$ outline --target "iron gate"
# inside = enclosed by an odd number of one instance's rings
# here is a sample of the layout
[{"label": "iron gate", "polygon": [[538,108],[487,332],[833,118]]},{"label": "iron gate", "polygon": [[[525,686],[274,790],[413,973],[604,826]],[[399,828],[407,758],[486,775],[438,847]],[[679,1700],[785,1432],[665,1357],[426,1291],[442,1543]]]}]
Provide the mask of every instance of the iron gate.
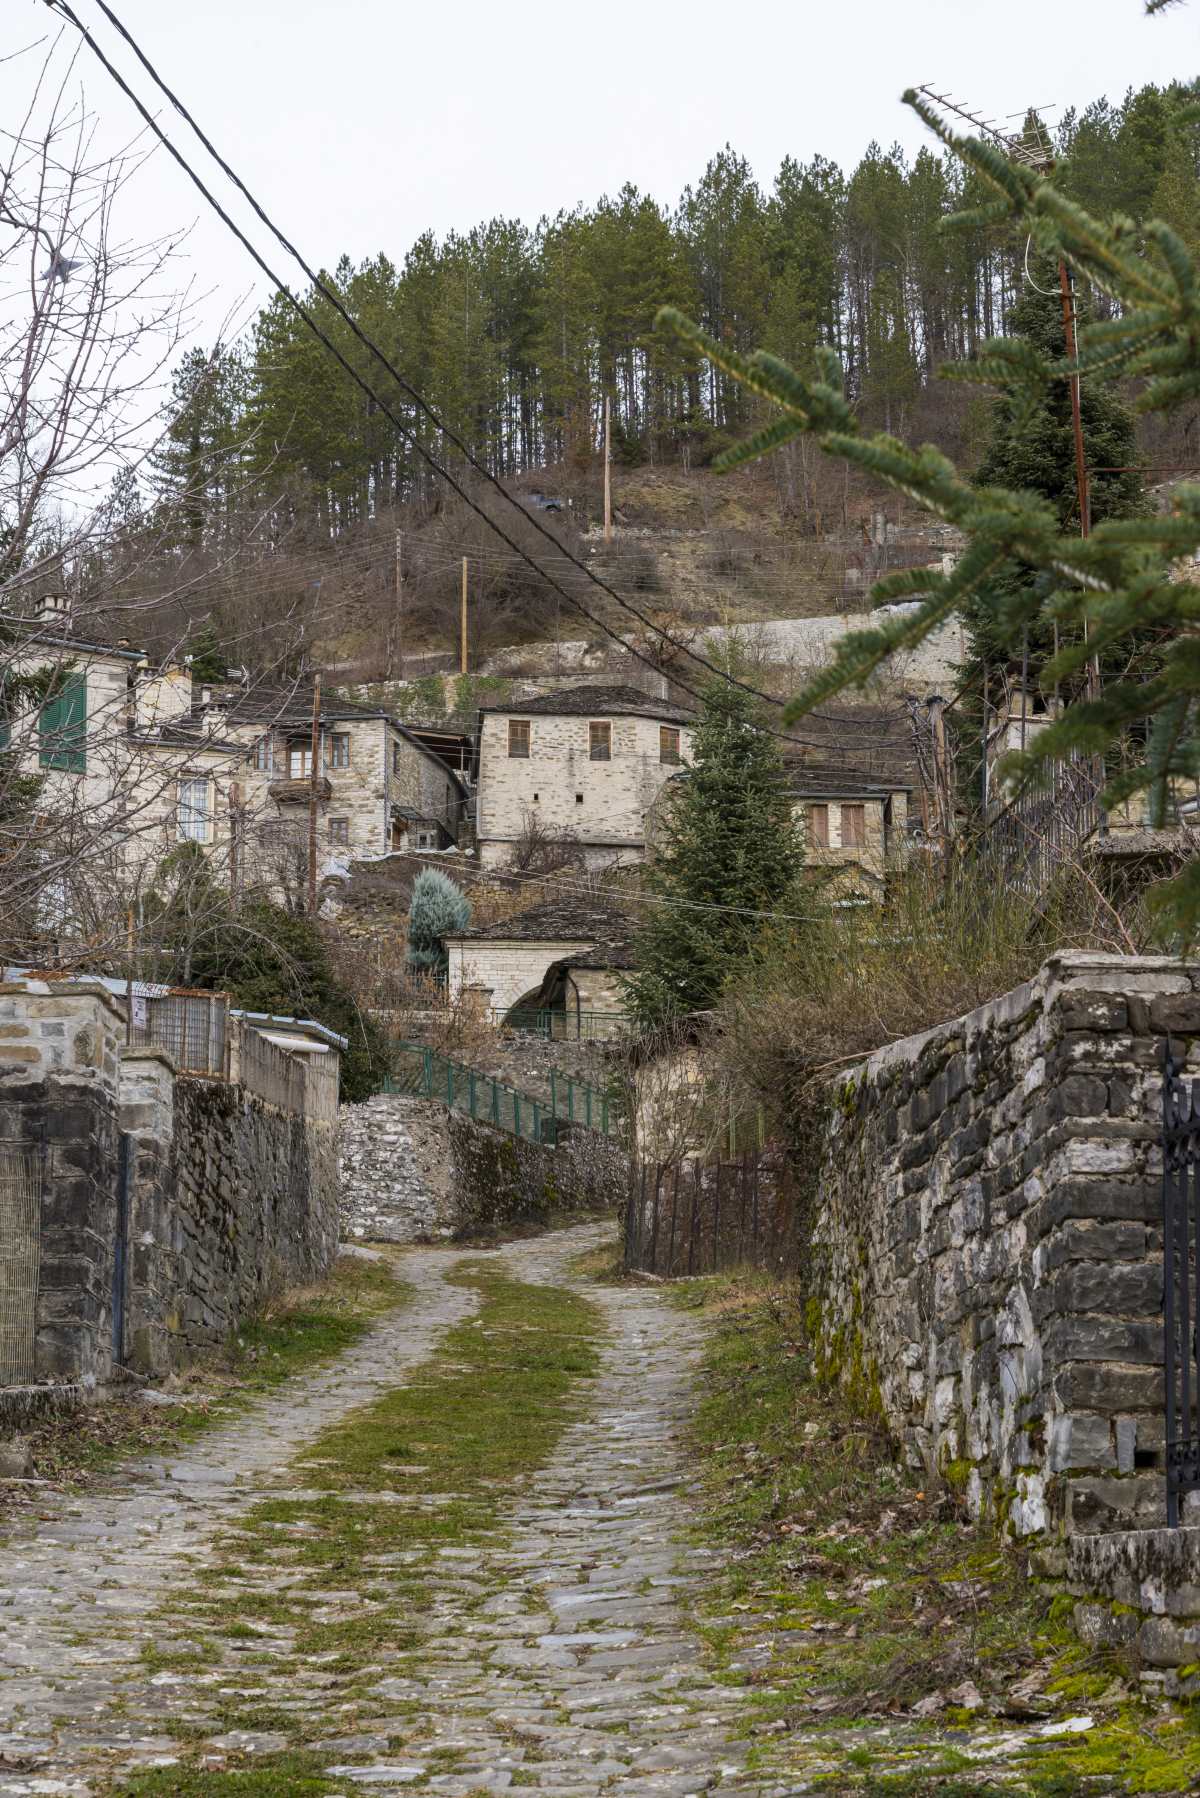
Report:
[{"label": "iron gate", "polygon": [[1197,1325],[1200,1320],[1200,1198],[1197,1181],[1200,1158],[1200,1081],[1184,1079],[1167,1040],[1164,1052],[1162,1153],[1163,1157],[1163,1305],[1166,1406],[1166,1478],[1168,1526],[1179,1524],[1180,1495],[1200,1488],[1200,1361]]},{"label": "iron gate", "polygon": [[3,1143],[0,1147],[0,1386],[28,1384],[36,1377],[36,1314],[40,1261],[40,1211],[43,1157],[39,1149]]}]

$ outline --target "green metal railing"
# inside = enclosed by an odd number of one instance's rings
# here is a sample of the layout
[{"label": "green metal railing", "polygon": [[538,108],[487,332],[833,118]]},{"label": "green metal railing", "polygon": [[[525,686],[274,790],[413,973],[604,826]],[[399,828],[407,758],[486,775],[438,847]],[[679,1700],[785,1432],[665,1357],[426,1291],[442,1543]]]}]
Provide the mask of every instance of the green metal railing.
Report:
[{"label": "green metal railing", "polygon": [[384,1081],[383,1092],[409,1093],[444,1104],[449,1108],[523,1138],[554,1144],[561,1124],[570,1123],[610,1137],[620,1133],[621,1119],[608,1094],[586,1083],[551,1072],[549,1097],[526,1094],[474,1069],[453,1061],[421,1044],[398,1044],[396,1071]]},{"label": "green metal railing", "polygon": [[493,1007],[492,1018],[498,1026],[555,1040],[604,1041],[622,1035],[628,1024],[626,1014],[614,1011],[577,1011],[573,1009],[518,1009],[506,1011]]}]

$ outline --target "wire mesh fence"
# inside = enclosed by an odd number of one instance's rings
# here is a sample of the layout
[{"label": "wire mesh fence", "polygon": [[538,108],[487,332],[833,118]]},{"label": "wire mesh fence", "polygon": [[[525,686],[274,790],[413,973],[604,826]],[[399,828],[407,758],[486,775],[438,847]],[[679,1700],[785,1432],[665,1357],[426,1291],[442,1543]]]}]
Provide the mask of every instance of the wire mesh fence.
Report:
[{"label": "wire mesh fence", "polygon": [[155,994],[134,993],[131,1004],[130,1041],[139,1046],[158,1047],[168,1052],[179,1072],[224,1077],[228,1071],[228,994],[179,988]]},{"label": "wire mesh fence", "polygon": [[775,1147],[731,1161],[633,1165],[624,1220],[624,1264],[627,1271],[642,1271],[668,1278],[705,1275],[740,1266],[760,1268],[781,1275],[798,1271],[803,1251],[799,1196],[786,1157]]},{"label": "wire mesh fence", "polygon": [[537,1096],[519,1091],[486,1074],[452,1060],[423,1045],[409,1043],[398,1045],[395,1071],[384,1084],[383,1091],[411,1093],[443,1104],[448,1108],[526,1139],[554,1143],[564,1125],[584,1127],[608,1137],[621,1134],[621,1116],[607,1093],[584,1082],[553,1075],[550,1095]]},{"label": "wire mesh fence", "polygon": [[39,1150],[17,1145],[0,1145],[0,1386],[27,1384],[36,1377],[36,1313],[40,1264],[40,1217],[42,1178],[42,1158]]}]

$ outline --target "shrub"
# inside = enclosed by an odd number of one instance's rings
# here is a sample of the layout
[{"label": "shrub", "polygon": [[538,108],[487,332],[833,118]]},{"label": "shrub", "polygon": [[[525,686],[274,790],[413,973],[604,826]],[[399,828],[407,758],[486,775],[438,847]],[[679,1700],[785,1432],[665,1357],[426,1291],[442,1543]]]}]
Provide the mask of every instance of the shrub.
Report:
[{"label": "shrub", "polygon": [[434,868],[424,868],[414,883],[409,911],[407,963],[413,971],[429,971],[444,977],[447,965],[444,937],[467,928],[471,913],[470,903],[459,887],[446,875]]}]

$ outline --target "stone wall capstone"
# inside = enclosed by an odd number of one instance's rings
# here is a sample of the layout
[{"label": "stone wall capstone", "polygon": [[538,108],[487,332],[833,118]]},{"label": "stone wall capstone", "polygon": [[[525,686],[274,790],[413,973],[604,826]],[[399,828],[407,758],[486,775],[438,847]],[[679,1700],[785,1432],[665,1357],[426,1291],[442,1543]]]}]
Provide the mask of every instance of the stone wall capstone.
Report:
[{"label": "stone wall capstone", "polygon": [[911,1461],[964,1487],[974,1511],[990,1513],[1017,1535],[1040,1537],[1047,1569],[1061,1569],[1063,1538],[1162,1522],[1163,1493],[1160,1152],[1162,1053],[1168,1029],[1178,1056],[1200,1031],[1200,977],[1175,960],[1068,953],[1053,957],[1028,984],[958,1020],[879,1051],[835,1088],[814,1217],[815,1293],[821,1307],[824,1352],[833,1371],[876,1380],[885,1415]]}]

